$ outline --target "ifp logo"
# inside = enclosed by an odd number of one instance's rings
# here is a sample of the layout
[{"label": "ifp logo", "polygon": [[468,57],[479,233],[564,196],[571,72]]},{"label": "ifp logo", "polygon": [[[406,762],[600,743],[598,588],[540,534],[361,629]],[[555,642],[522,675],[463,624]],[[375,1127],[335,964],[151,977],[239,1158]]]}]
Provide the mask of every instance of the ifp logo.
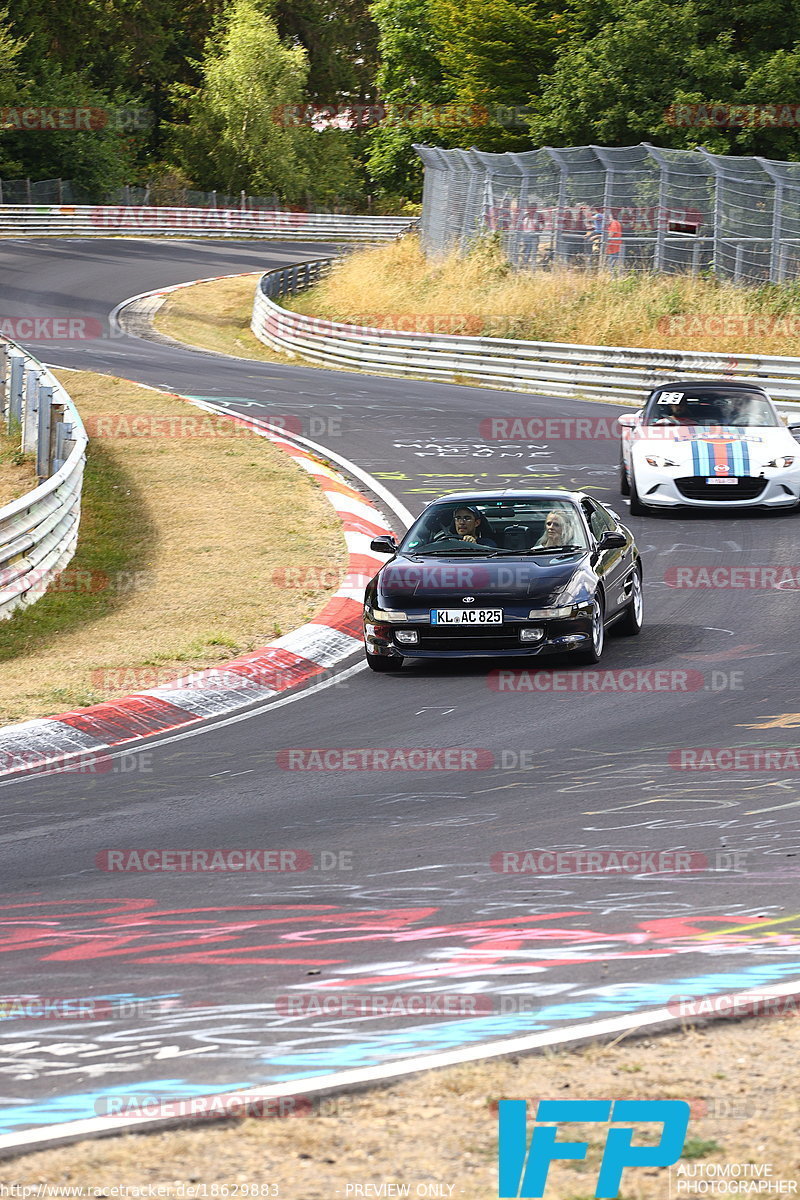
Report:
[{"label": "ifp logo", "polygon": [[655,1145],[633,1146],[634,1129],[631,1125],[608,1130],[594,1197],[611,1200],[618,1195],[624,1167],[666,1167],[678,1161],[685,1141],[690,1113],[690,1103],[679,1100],[648,1101],[638,1100],[542,1100],[538,1102],[535,1126],[529,1148],[526,1133],[526,1102],[522,1100],[500,1100],[499,1105],[499,1198],[538,1198],[544,1196],[550,1162],[560,1160],[583,1160],[588,1150],[588,1142],[555,1140],[560,1124],[566,1122],[619,1123],[637,1122],[656,1123],[662,1126],[660,1141]]}]

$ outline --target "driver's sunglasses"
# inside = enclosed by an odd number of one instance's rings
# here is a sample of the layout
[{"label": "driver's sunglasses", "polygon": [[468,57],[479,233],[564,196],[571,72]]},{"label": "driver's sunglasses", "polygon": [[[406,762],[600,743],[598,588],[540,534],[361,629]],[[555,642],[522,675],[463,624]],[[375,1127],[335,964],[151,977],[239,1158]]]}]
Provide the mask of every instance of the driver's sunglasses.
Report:
[{"label": "driver's sunglasses", "polygon": [[552,520],[550,521],[546,521],[545,524],[547,527],[551,527],[561,528],[563,523],[559,520]]}]

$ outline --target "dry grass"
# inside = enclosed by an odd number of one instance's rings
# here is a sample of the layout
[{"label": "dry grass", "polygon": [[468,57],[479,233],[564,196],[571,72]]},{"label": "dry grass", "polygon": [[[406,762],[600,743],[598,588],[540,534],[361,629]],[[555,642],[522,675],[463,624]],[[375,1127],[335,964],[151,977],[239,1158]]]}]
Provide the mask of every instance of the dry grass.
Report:
[{"label": "dry grass", "polygon": [[[357,252],[345,258],[335,272],[309,292],[287,304],[296,311],[327,318],[392,327],[403,317],[418,318],[420,331],[458,332],[548,341],[725,352],[800,355],[800,289],[796,286],[736,287],[707,278],[633,273],[616,279],[601,272],[563,271],[512,272],[491,240],[478,245],[466,259],[455,255],[435,263],[424,259],[417,237],[409,236],[389,245]],[[669,330],[669,322],[677,317],[741,316],[789,318],[770,332],[768,320],[750,333],[735,324],[727,337],[711,332],[697,336]],[[689,321],[683,328],[697,328]]]},{"label": "dry grass", "polygon": [[20,438],[18,433],[10,435],[0,430],[0,508],[37,487],[38,481],[35,470],[35,455],[22,455],[20,449]]},{"label": "dry grass", "polygon": [[[329,586],[290,589],[272,575],[282,567],[302,568],[305,582],[316,569],[345,573],[347,554],[338,517],[307,474],[276,446],[222,418],[209,417],[181,400],[110,377],[68,372],[61,376],[86,421],[109,413],[117,417],[194,418],[215,436],[94,437],[89,447],[80,546],[61,583],[30,609],[0,626],[0,724],[100,702],[233,657],[261,645],[310,619],[334,589]],[[332,575],[316,576],[327,586]]]},{"label": "dry grass", "polygon": [[[798,1107],[791,1066],[800,1051],[800,1023],[791,1017],[716,1026],[644,1041],[465,1066],[433,1072],[380,1091],[328,1101],[327,1115],[285,1120],[249,1120],[238,1124],[115,1139],[36,1153],[0,1166],[0,1182],[27,1185],[39,1182],[96,1187],[166,1185],[164,1195],[180,1195],[176,1185],[198,1184],[237,1185],[273,1182],[283,1200],[321,1200],[358,1195],[351,1185],[409,1184],[412,1197],[420,1185],[445,1185],[433,1195],[469,1200],[496,1200],[496,1101],[500,1098],[678,1098],[692,1101],[696,1113],[705,1099],[707,1115],[693,1115],[684,1151],[685,1165],[716,1163],[769,1163],[776,1179],[792,1180],[800,1176],[800,1148],[797,1135]],[[600,1126],[571,1126],[569,1136],[590,1142],[587,1162],[553,1164],[546,1191],[547,1200],[590,1200],[594,1195],[602,1135]],[[627,1169],[619,1200],[666,1200],[670,1193],[666,1169]]]},{"label": "dry grass", "polygon": [[275,362],[292,362],[290,358],[270,350],[253,335],[250,330],[255,289],[262,272],[202,283],[168,294],[154,321],[154,326],[157,331],[185,344],[197,346],[238,357]]}]

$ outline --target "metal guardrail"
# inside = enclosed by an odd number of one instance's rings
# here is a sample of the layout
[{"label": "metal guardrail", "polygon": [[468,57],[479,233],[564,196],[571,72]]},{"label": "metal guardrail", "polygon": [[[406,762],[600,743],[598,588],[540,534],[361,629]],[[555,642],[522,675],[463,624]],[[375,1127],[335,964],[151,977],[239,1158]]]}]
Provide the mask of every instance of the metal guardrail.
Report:
[{"label": "metal guardrail", "polygon": [[6,431],[19,432],[21,451],[35,454],[40,486],[0,509],[0,619],[8,619],[16,609],[34,603],[73,557],[78,537],[84,464],[88,438],[74,403],[49,370],[12,341],[0,340],[0,419]]},{"label": "metal guardrail", "polygon": [[499,387],[503,389],[576,398],[589,397],[628,402],[638,408],[653,387],[682,375],[754,379],[766,387],[776,401],[800,405],[800,358],[751,355],[732,356],[707,352],[579,345],[460,335],[440,336],[356,326],[286,311],[275,300],[305,289],[331,270],[335,260],[326,259],[266,272],[256,290],[251,328],[258,340],[279,351],[337,367],[349,367],[375,373]]},{"label": "metal guardrail", "polygon": [[108,206],[50,206],[0,205],[0,237],[39,236],[150,236],[279,237],[285,240],[356,241],[379,241],[394,240],[416,225],[418,218],[259,210]]}]

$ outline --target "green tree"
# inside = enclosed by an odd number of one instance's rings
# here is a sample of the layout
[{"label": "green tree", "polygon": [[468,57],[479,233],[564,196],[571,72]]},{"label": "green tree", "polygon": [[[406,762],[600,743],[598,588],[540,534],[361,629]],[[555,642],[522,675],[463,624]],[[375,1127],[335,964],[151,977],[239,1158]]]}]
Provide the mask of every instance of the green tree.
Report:
[{"label": "green tree", "polygon": [[375,0],[370,10],[379,30],[380,65],[376,81],[380,98],[387,111],[387,119],[369,134],[368,171],[381,190],[415,196],[421,192],[423,174],[421,164],[411,146],[415,141],[448,146],[450,130],[434,119],[427,124],[421,114],[426,106],[440,113],[445,105],[455,100],[452,86],[446,82],[440,56],[442,45],[431,18],[430,0]]},{"label": "green tree", "polygon": [[673,105],[760,104],[791,104],[800,89],[800,52],[794,37],[800,11],[798,0],[758,0],[722,8],[709,0],[573,0],[568,15],[568,33],[551,74],[545,78],[530,129],[536,144],[570,145],[591,144],[622,145],[647,140],[666,146],[689,147],[701,144],[717,152],[754,153],[778,158],[798,156],[796,132],[758,123],[730,129],[672,123],[669,114]]},{"label": "green tree", "polygon": [[373,96],[378,65],[377,49],[378,29],[369,12],[368,0],[276,0],[273,14],[281,37],[286,43],[302,45],[308,53],[309,69],[306,91],[312,104],[345,106],[349,101],[365,102]]},{"label": "green tree", "polygon": [[9,177],[56,178],[69,179],[76,185],[81,199],[91,203],[102,200],[106,193],[132,181],[136,177],[138,155],[148,133],[127,128],[126,110],[138,108],[138,104],[123,92],[110,93],[97,88],[82,74],[63,71],[53,64],[46,82],[25,82],[19,85],[15,98],[15,107],[33,107],[94,110],[97,115],[97,127],[76,130],[20,129],[7,131],[1,141],[13,165],[13,171],[3,170]]},{"label": "green tree", "polygon": [[214,188],[230,193],[243,189],[252,194],[277,194],[289,199],[300,197],[310,176],[299,145],[308,132],[299,125],[298,107],[303,103],[303,89],[309,69],[305,49],[283,45],[274,20],[253,0],[234,0],[219,20],[207,43],[200,69],[202,83],[199,89],[178,88],[176,92],[188,120],[186,125],[174,127],[174,153],[179,163],[202,190]]}]

